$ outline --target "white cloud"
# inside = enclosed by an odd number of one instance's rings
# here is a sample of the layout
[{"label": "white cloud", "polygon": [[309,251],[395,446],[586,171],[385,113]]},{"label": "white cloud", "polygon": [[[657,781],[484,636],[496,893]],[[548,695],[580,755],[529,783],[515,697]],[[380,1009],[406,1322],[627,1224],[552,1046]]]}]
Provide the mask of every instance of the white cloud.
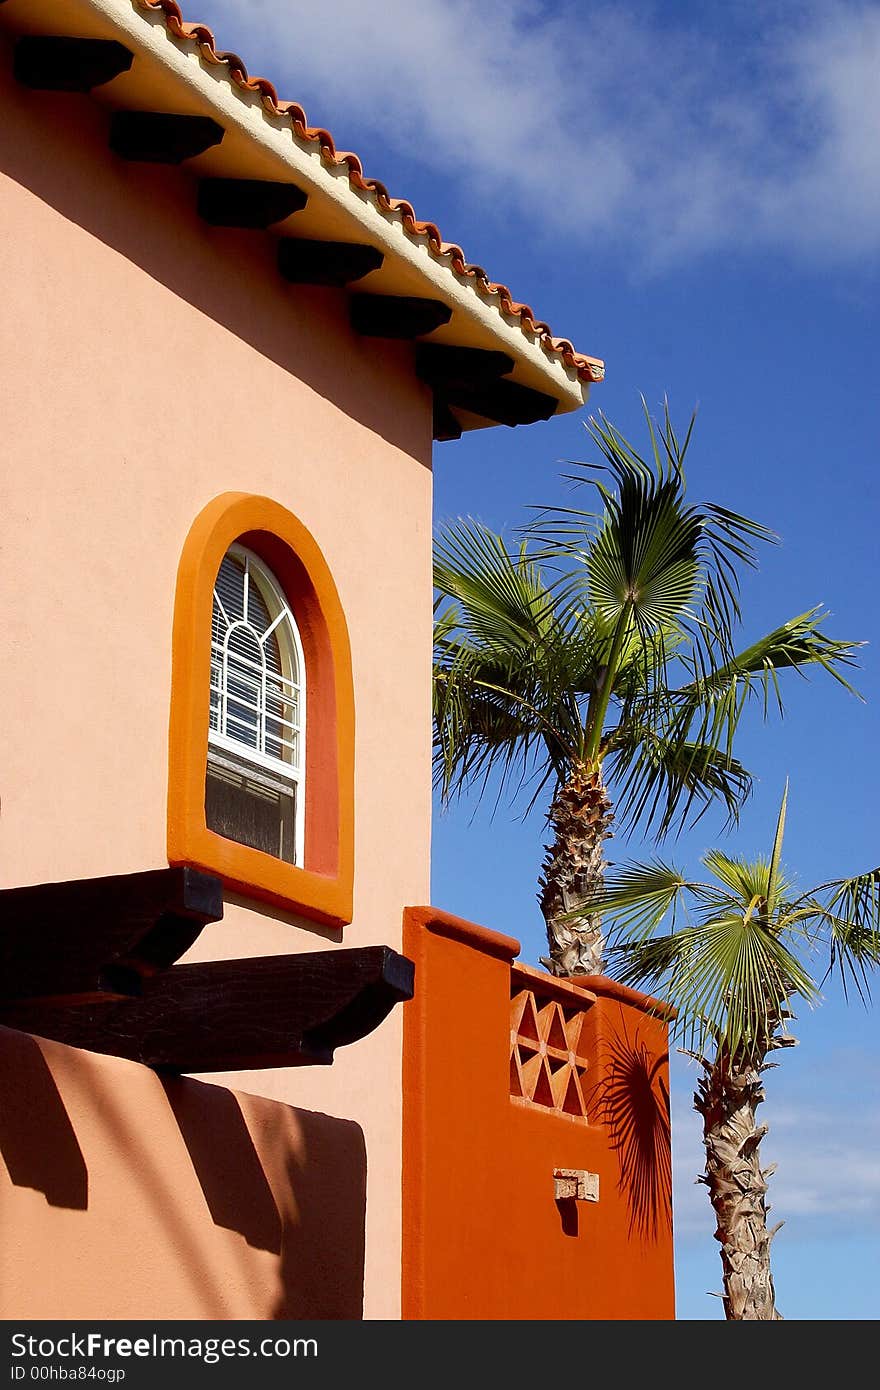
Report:
[{"label": "white cloud", "polygon": [[880,5],[877,0],[770,4],[693,11],[690,26],[648,0],[601,10],[562,0],[381,0],[323,0],[320,6],[294,6],[282,0],[207,0],[202,9],[224,43],[226,26],[252,66],[260,62],[288,96],[319,92],[320,109],[309,108],[309,117],[334,129],[340,119],[454,177],[491,212],[570,236],[576,243],[622,243],[645,264],[721,248],[778,248],[793,253],[850,260],[880,250]]}]

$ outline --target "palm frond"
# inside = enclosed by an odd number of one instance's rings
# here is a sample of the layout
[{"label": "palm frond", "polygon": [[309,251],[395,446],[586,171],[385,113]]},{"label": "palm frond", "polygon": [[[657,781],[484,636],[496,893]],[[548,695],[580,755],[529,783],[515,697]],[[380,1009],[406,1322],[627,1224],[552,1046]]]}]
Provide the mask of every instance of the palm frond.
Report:
[{"label": "palm frond", "polygon": [[730,855],[718,849],[712,849],[705,854],[702,861],[710,871],[730,891],[732,903],[738,903],[741,909],[756,901],[767,901],[770,870],[770,860],[760,854],[749,860],[742,857]]},{"label": "palm frond", "polygon": [[[688,940],[680,931],[633,941],[618,939],[609,943],[606,949],[606,965],[611,976],[626,985],[644,990],[650,994],[662,996],[668,993],[667,983],[680,958],[689,956],[690,947]],[[682,1021],[683,1028],[691,1024]]]},{"label": "palm frond", "polygon": [[818,605],[781,625],[721,663],[702,670],[691,663],[692,679],[677,692],[679,700],[691,703],[695,711],[700,705],[709,708],[733,686],[738,684],[750,694],[759,693],[763,698],[765,715],[772,695],[780,713],[784,712],[777,676],[780,670],[795,669],[800,675],[807,675],[811,667],[820,667],[852,693],[856,693],[847,681],[841,668],[857,666],[856,651],[866,644],[862,642],[830,638],[820,625],[830,615]]},{"label": "palm frond", "polygon": [[[636,694],[630,700],[629,716],[637,720],[644,709],[643,722],[662,728],[671,763],[695,756],[690,750],[698,749],[708,760],[732,758],[735,737],[746,709],[758,699],[766,719],[772,701],[780,715],[785,714],[778,673],[791,668],[806,676],[815,666],[825,670],[848,689],[852,689],[839,668],[856,665],[855,652],[863,644],[829,638],[820,625],[826,615],[816,608],[782,625],[744,650],[716,664],[712,643],[705,640],[678,646],[675,661],[689,673],[690,679],[680,686]],[[672,818],[667,818],[666,830],[672,825]]]},{"label": "palm frond", "polygon": [[[846,879],[829,881],[797,897],[780,864],[787,794],[780,808],[771,855],[748,860],[713,849],[702,860],[713,875],[711,883],[689,882],[665,864],[629,864],[614,872],[604,893],[589,902],[590,911],[600,911],[609,937],[608,960],[621,981],[659,993],[677,1009],[679,1029],[693,1046],[703,1049],[709,1042],[744,1062],[761,1063],[788,1015],[788,1001],[795,996],[814,1003],[819,989],[803,956],[822,946],[828,953],[828,974],[838,974],[844,991],[853,986],[865,1002],[869,997],[869,975],[880,963],[880,868]],[[677,906],[691,902],[695,909],[680,927],[674,922]]]},{"label": "palm frond", "polygon": [[608,651],[608,634],[599,620],[579,602],[576,585],[547,584],[525,544],[512,553],[499,535],[478,523],[458,522],[440,533],[436,546],[435,582],[437,590],[433,690],[435,734],[434,778],[446,799],[474,779],[484,785],[498,773],[499,790],[515,797],[526,783],[541,788],[551,776],[560,780],[581,749],[585,709]]},{"label": "palm frond", "polygon": [[665,737],[661,727],[641,726],[623,713],[620,726],[606,737],[606,764],[616,789],[618,824],[626,831],[639,824],[661,840],[670,832],[696,823],[711,804],[721,801],[726,808],[729,824],[735,823],[752,787],[751,775],[731,753],[708,745]]},{"label": "palm frond", "polygon": [[[679,1024],[692,1046],[702,1047],[709,1037],[727,1051],[757,1058],[762,1056],[783,1015],[787,1000],[796,995],[813,1002],[818,991],[806,969],[783,941],[755,915],[743,913],[737,905],[724,914],[713,914],[710,920],[678,930],[665,979],[650,978],[651,988],[661,988],[664,998],[678,1009]],[[638,982],[639,955],[634,951],[627,960],[628,981]]]},{"label": "palm frond", "polygon": [[524,554],[512,556],[499,535],[477,522],[459,521],[440,531],[434,548],[434,584],[440,594],[456,601],[461,621],[477,640],[494,650],[506,652],[527,646],[541,638],[544,624],[553,611],[553,598],[543,581],[539,567]]},{"label": "palm frond", "polygon": [[564,733],[552,723],[552,712],[532,703],[529,674],[511,663],[505,667],[462,643],[454,650],[447,645],[443,660],[435,665],[433,685],[435,736],[435,777],[445,799],[472,780],[486,779],[496,769],[508,780],[519,770],[520,779],[527,777],[533,757],[549,748],[551,760],[561,766],[566,754]]},{"label": "palm frond", "polygon": [[657,859],[646,863],[630,862],[607,874],[602,892],[582,900],[578,906],[578,914],[601,915],[604,933],[610,942],[619,939],[643,939],[651,934],[671,911],[674,917],[676,904],[685,890],[691,887],[675,867]]},{"label": "palm frond", "polygon": [[813,929],[813,944],[827,949],[828,964],[825,977],[838,975],[845,998],[851,986],[865,1003],[870,997],[870,972],[880,965],[880,867],[866,873],[821,884],[791,904],[787,915],[790,923],[807,921]]},{"label": "palm frond", "polygon": [[719,644],[728,644],[734,622],[739,619],[739,571],[756,563],[754,543],[776,540],[774,533],[760,524],[714,504],[695,505],[687,502],[683,463],[692,435],[696,415],[692,416],[683,442],[677,438],[666,402],[662,426],[656,426],[642,398],[653,458],[649,464],[604,416],[591,417],[586,427],[604,462],[594,464],[571,461],[570,482],[595,488],[600,506],[594,511],[570,507],[542,508],[534,526],[548,556],[586,556],[592,602],[608,614],[618,613],[625,602],[633,602],[634,620],[647,631],[664,622],[682,622],[700,610],[702,623],[711,627]]},{"label": "palm frond", "polygon": [[781,855],[784,836],[789,783],[786,779],[775,832],[773,846],[768,871],[768,887],[767,910],[768,916],[772,917],[775,912],[782,890],[780,871]]}]

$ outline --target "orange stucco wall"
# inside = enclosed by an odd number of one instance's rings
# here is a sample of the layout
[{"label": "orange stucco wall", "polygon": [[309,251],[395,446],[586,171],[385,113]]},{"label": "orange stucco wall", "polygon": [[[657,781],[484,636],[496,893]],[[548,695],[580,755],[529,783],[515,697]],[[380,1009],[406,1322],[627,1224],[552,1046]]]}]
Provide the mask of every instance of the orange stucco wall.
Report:
[{"label": "orange stucco wall", "polygon": [[[404,1089],[405,1113],[403,1316],[412,1319],[669,1319],[674,1316],[667,1029],[646,998],[597,977],[584,982],[587,1120],[510,1097],[512,958],[519,944],[428,908],[408,912],[403,946],[416,963],[417,997],[406,1006]],[[558,1205],[554,1198],[553,1169],[584,1169],[599,1176],[599,1201]],[[518,984],[542,986],[538,972],[523,972]]]},{"label": "orange stucco wall", "polygon": [[[204,931],[193,955],[217,958],[380,943],[400,948],[402,905],[428,897],[430,814],[431,413],[429,393],[413,375],[411,346],[357,338],[350,330],[343,293],[286,285],[277,274],[269,236],[208,227],[195,216],[196,182],[186,170],[124,163],[107,150],[107,112],[85,97],[29,91],[12,81],[10,47],[0,40],[0,378],[4,395],[0,474],[3,545],[0,600],[4,614],[0,692],[0,883],[14,885],[122,873],[166,865],[169,703],[175,582],[184,541],[198,513],[221,492],[248,492],[271,498],[294,514],[314,537],[333,576],[350,637],[355,698],[354,914],[344,933],[230,893],[223,922]],[[235,1075],[238,1090],[357,1123],[367,1151],[365,1314],[391,1318],[399,1313],[402,1018],[398,1008],[374,1035],[339,1053],[333,1068]],[[41,1247],[48,1265],[70,1231],[55,1207],[43,1214],[60,1232]],[[74,1315],[63,1285],[52,1315]],[[91,1311],[121,1316],[122,1296]]]}]

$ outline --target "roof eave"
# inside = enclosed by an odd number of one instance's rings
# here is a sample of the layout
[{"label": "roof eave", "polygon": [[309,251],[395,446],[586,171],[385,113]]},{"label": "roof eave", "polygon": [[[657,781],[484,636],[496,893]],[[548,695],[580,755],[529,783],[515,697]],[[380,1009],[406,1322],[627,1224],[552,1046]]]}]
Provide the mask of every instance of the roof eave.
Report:
[{"label": "roof eave", "polygon": [[[156,108],[209,116],[224,128],[222,171],[238,178],[254,177],[294,182],[308,195],[312,209],[325,209],[342,241],[366,242],[383,252],[385,268],[372,278],[380,292],[419,294],[445,303],[453,313],[448,325],[431,335],[431,342],[473,346],[509,354],[515,365],[509,379],[556,398],[556,414],[577,409],[586,401],[591,379],[602,380],[603,363],[564,350],[543,325],[522,314],[510,313],[500,291],[509,292],[456,267],[457,248],[438,247],[406,214],[367,185],[356,187],[344,157],[297,133],[288,104],[279,102],[263,80],[238,81],[228,56],[200,40],[201,30],[172,22],[167,12],[176,8],[147,0],[28,0],[27,6],[12,0],[5,12],[22,28],[43,30],[56,18],[65,33],[114,38],[135,53],[137,80],[124,76],[95,91],[96,97],[110,104],[149,104],[155,92]],[[194,172],[216,171],[217,151],[190,161]],[[397,276],[404,289],[385,288]]]}]

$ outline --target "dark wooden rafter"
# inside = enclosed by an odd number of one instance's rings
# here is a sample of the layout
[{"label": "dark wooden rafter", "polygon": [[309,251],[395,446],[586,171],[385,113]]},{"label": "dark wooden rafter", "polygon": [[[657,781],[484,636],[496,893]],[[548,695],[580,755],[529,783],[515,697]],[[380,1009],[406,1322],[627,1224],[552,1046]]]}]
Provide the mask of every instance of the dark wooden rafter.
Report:
[{"label": "dark wooden rafter", "polygon": [[433,439],[439,442],[450,441],[460,439],[463,429],[460,423],[441,397],[435,392],[433,406]]},{"label": "dark wooden rafter", "polygon": [[378,249],[366,244],[330,242],[310,239],[282,238],[278,246],[278,268],[283,277],[291,283],[341,287],[358,280],[382,266],[385,257]]},{"label": "dark wooden rafter", "polygon": [[117,876],[0,890],[0,998],[31,999],[64,999],[66,1003],[140,994],[145,978],[172,965],[192,945],[206,924],[223,918],[222,887],[217,879],[190,868],[173,868]]},{"label": "dark wooden rafter", "polygon": [[503,352],[433,343],[419,343],[416,348],[416,372],[419,378],[435,388],[470,387],[474,384],[493,381],[513,371],[515,364],[513,358]]},{"label": "dark wooden rafter", "polygon": [[387,296],[361,293],[351,296],[350,309],[352,326],[356,332],[363,335],[394,339],[413,339],[430,333],[450,320],[452,311],[445,303],[432,299],[407,296]]},{"label": "dark wooden rafter", "polygon": [[448,406],[457,407],[496,422],[511,426],[526,424],[548,419],[554,414],[559,403],[555,397],[514,382],[499,379],[493,382],[455,385],[442,389],[442,396]]},{"label": "dark wooden rafter", "polygon": [[450,393],[457,389],[469,393],[488,383],[493,383],[514,369],[514,359],[504,352],[434,343],[419,343],[416,347],[416,375],[434,389],[433,436],[438,442],[461,438],[462,426],[450,407]]},{"label": "dark wooden rafter", "polygon": [[413,996],[413,963],[385,946],[370,947],[176,966],[145,982],[142,998],[103,1004],[53,1005],[38,1001],[6,1001],[0,1005],[0,1023],[84,1049],[126,1058],[152,1067],[175,1072],[205,1072],[332,1063],[335,1048],[352,1043],[375,1029],[396,1004]]},{"label": "dark wooden rafter", "polygon": [[228,227],[264,230],[305,208],[308,200],[308,195],[295,184],[260,180],[225,178],[207,178],[200,180],[198,194],[198,211],[200,216],[212,225]]},{"label": "dark wooden rafter", "polygon": [[131,68],[134,55],[125,46],[114,40],[47,35],[25,35],[16,42],[14,53],[14,75],[20,83],[33,89],[84,93],[108,82]]},{"label": "dark wooden rafter", "polygon": [[132,161],[167,164],[177,164],[187,159],[195,157],[221,142],[224,135],[223,127],[209,117],[146,111],[119,110],[112,114],[110,129],[110,147],[118,156]]}]

